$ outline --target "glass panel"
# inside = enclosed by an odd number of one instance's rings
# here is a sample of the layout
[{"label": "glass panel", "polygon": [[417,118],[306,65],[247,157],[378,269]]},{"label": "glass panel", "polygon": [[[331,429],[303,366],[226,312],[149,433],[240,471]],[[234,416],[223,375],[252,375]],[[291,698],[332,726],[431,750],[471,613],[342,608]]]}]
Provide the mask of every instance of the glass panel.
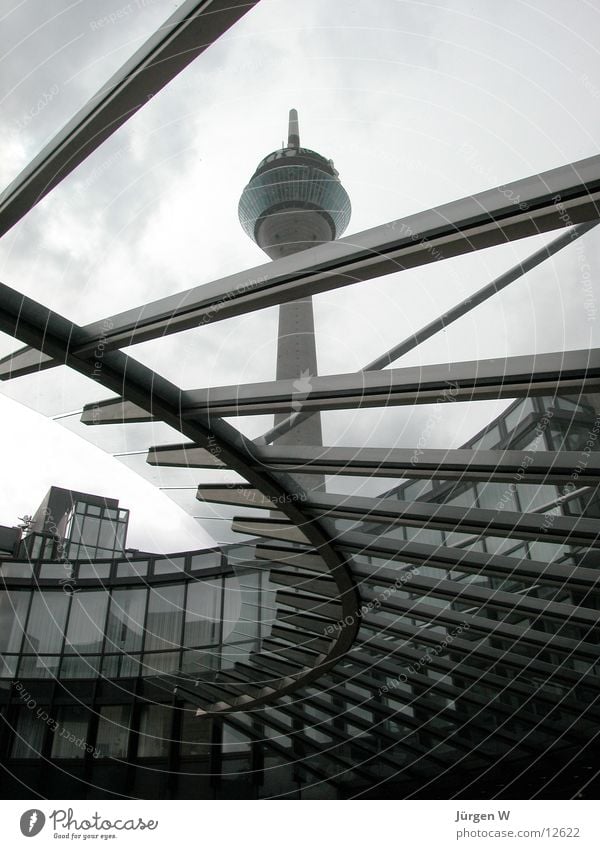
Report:
[{"label": "glass panel", "polygon": [[225,591],[223,621],[223,632],[222,636],[223,642],[233,632],[240,616],[242,605],[242,595],[239,583],[236,577],[227,577],[225,580]]},{"label": "glass panel", "polygon": [[167,755],[171,738],[171,724],[173,712],[170,707],[162,705],[143,705],[141,710],[138,749],[138,757],[159,757]]},{"label": "glass panel", "polygon": [[58,725],[54,731],[51,754],[52,758],[83,758],[85,753],[87,744],[86,739],[89,717],[89,709],[79,706],[59,707],[56,718]]},{"label": "glass panel", "polygon": [[62,647],[64,630],[69,602],[69,597],[65,592],[56,591],[52,592],[38,592],[34,594],[27,626],[27,632],[23,651],[30,652],[42,652],[46,653],[59,652]]},{"label": "glass panel", "polygon": [[103,706],[100,710],[95,750],[95,757],[126,757],[128,744],[131,709],[129,705],[112,705]]},{"label": "glass panel", "polygon": [[73,656],[64,656],[61,663],[60,678],[93,678],[97,676],[99,672],[101,658],[98,656],[85,657]]},{"label": "glass panel", "polygon": [[116,533],[117,525],[108,519],[104,518],[101,523],[99,536],[98,539],[98,547],[114,550],[116,546]]},{"label": "glass panel", "polygon": [[106,635],[106,645],[105,650],[109,652],[118,650],[130,652],[140,651],[142,647],[147,591],[144,587],[138,589],[116,590],[112,593],[111,604]]},{"label": "glass panel", "polygon": [[59,655],[53,656],[28,656],[22,656],[19,666],[19,676],[23,678],[56,678],[58,674],[58,670],[61,659]]},{"label": "glass panel", "polygon": [[89,579],[93,578],[106,579],[110,577],[111,564],[92,563],[82,564],[79,567],[79,579]]},{"label": "glass panel", "polygon": [[220,566],[221,562],[221,552],[207,552],[209,553],[193,555],[191,559],[191,568],[192,570],[205,568],[216,567]]},{"label": "glass panel", "polygon": [[0,654],[0,678],[12,678],[16,675],[16,671],[19,657],[19,655]]},{"label": "glass panel", "polygon": [[221,592],[222,582],[220,578],[213,581],[205,580],[188,584],[186,617],[184,642],[186,647],[209,645],[217,642],[218,637],[221,607]]},{"label": "glass panel", "polygon": [[33,577],[33,568],[31,564],[27,563],[5,563],[0,566],[0,578],[16,577],[29,578]]},{"label": "glass panel", "polygon": [[19,712],[14,735],[11,754],[12,758],[38,758],[41,754],[47,724],[37,715],[37,711],[45,712],[46,708],[37,706],[33,708],[22,707]]},{"label": "glass panel", "polygon": [[146,576],[148,571],[148,561],[128,561],[117,564],[117,577],[132,577],[136,576],[139,577]]},{"label": "glass panel", "polygon": [[102,646],[108,599],[108,593],[104,590],[98,591],[87,591],[76,593],[73,597],[69,619],[65,652],[74,653],[98,653],[102,650]]},{"label": "glass panel", "polygon": [[31,592],[27,591],[0,591],[0,652],[19,652],[21,648],[22,636]]},{"label": "glass panel", "polygon": [[181,632],[183,608],[184,590],[182,585],[157,588],[150,591],[148,614],[146,626],[146,638],[145,649],[150,650],[174,648],[179,648],[181,644]]},{"label": "glass panel", "polygon": [[73,568],[71,564],[67,563],[63,564],[42,564],[40,567],[40,579],[47,579],[70,580],[73,576]]},{"label": "glass panel", "polygon": [[221,651],[219,647],[202,651],[183,651],[182,671],[190,675],[202,675],[207,672],[217,670],[220,666],[220,653]]},{"label": "glass panel", "polygon": [[180,663],[180,652],[163,652],[159,653],[144,654],[141,672],[143,676],[150,676],[163,674],[167,672],[173,672],[179,669]]},{"label": "glass panel", "polygon": [[196,706],[188,704],[184,707],[181,726],[181,740],[180,753],[182,757],[200,757],[209,759],[211,750],[212,720],[204,717],[196,717]]},{"label": "glass panel", "polygon": [[185,557],[180,557],[178,558],[174,558],[154,561],[154,574],[156,575],[173,573],[185,571]]}]

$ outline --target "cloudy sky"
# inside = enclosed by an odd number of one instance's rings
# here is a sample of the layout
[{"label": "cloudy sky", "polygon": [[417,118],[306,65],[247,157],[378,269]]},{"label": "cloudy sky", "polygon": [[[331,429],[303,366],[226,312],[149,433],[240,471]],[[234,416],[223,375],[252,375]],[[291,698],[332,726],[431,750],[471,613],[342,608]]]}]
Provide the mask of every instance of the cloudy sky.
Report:
[{"label": "cloudy sky", "polygon": [[[596,154],[600,137],[600,59],[594,37],[600,26],[600,7],[585,0],[411,2],[407,0],[264,0],[169,85],[5,236],[0,243],[1,280],[81,324],[263,263],[264,255],[243,233],[236,216],[239,196],[259,160],[284,140],[289,107],[298,108],[302,143],[334,159],[354,209],[347,235],[482,190]],[[50,483],[116,496],[132,511],[131,544],[167,551],[205,544],[219,524],[195,522],[132,469],[147,474],[141,453],[127,457],[125,465],[80,438],[93,439],[109,452],[126,453],[174,438],[165,428],[144,426],[123,434],[81,428],[75,413],[83,403],[107,396],[94,384],[63,369],[2,384],[0,523],[8,524],[36,507]],[[2,104],[0,180],[5,186],[122,63],[180,4],[160,0],[0,1],[0,100]],[[596,283],[600,260],[600,233],[594,231],[396,364],[410,365],[597,346],[600,337],[589,297],[600,300]],[[548,234],[319,295],[315,307],[320,373],[356,370],[554,237]],[[270,309],[131,348],[130,354],[186,388],[274,378],[277,309]],[[432,426],[428,407],[324,413],[325,443],[413,446],[425,430],[431,447],[456,447],[506,405],[481,402],[450,405]],[[196,516],[209,514],[193,497],[198,476],[154,472],[154,484],[191,488],[168,492]],[[255,436],[269,427],[269,418],[238,421],[244,432]],[[584,289],[581,255],[592,268],[593,294]],[[21,344],[0,334],[0,355],[17,349]]]}]

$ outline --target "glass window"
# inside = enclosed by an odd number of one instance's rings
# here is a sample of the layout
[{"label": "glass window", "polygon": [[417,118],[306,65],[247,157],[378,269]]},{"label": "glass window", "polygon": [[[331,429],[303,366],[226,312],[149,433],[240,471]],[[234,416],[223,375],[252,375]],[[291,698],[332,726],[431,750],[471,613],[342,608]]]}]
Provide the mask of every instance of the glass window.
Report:
[{"label": "glass window", "polygon": [[179,557],[177,558],[169,558],[155,561],[154,566],[154,575],[176,573],[185,571],[185,557]]},{"label": "glass window", "polygon": [[516,486],[507,482],[503,483],[488,482],[477,484],[476,488],[479,507],[484,509],[513,511],[517,509],[514,491]]},{"label": "glass window", "polygon": [[108,600],[108,594],[105,590],[80,592],[73,595],[66,638],[65,652],[72,653],[101,653]]},{"label": "glass window", "polygon": [[4,679],[7,678],[12,678],[16,675],[16,671],[19,657],[19,655],[15,654],[11,655],[7,654],[0,654],[0,678]]},{"label": "glass window", "polygon": [[221,562],[221,556],[220,552],[208,552],[204,554],[193,555],[191,559],[191,569],[193,570],[220,566]]},{"label": "glass window", "polygon": [[60,591],[51,591],[47,592],[36,592],[33,597],[31,608],[28,620],[24,651],[36,653],[41,652],[50,654],[61,651],[66,620],[70,597],[67,593]]},{"label": "glass window", "polygon": [[83,527],[81,535],[81,541],[82,543],[91,547],[96,547],[97,543],[100,526],[100,519],[89,516],[86,516],[83,522]]},{"label": "glass window", "polygon": [[200,757],[209,759],[211,750],[212,720],[205,717],[196,717],[196,707],[191,704],[186,704],[183,710],[181,729],[181,745],[180,752],[183,757]]},{"label": "glass window", "polygon": [[145,650],[179,648],[181,644],[181,632],[184,596],[184,587],[179,585],[156,588],[150,591],[146,631],[146,637]]},{"label": "glass window", "polygon": [[140,589],[113,590],[106,634],[107,639],[105,651],[123,651],[132,652],[141,651],[144,631],[144,622],[147,593],[145,587]]},{"label": "glass window", "polygon": [[238,580],[234,577],[227,577],[225,580],[225,589],[222,639],[224,640],[233,632],[240,617],[242,602],[242,595]]},{"label": "glass window", "polygon": [[73,566],[69,563],[57,564],[47,563],[40,566],[40,579],[55,579],[59,580],[63,579],[67,581],[71,580],[73,576]]},{"label": "glass window", "polygon": [[186,647],[195,647],[212,644],[218,641],[221,606],[221,579],[196,581],[188,585],[184,642]]},{"label": "glass window", "polygon": [[19,676],[23,678],[57,678],[61,655],[49,656],[44,656],[40,655],[30,656],[25,655],[21,657],[19,668]]},{"label": "glass window", "polygon": [[56,758],[83,758],[85,753],[87,743],[86,739],[88,727],[89,713],[87,708],[79,706],[65,706],[58,709],[56,717],[57,725],[53,734],[51,757]]},{"label": "glass window", "polygon": [[0,652],[20,652],[22,639],[29,600],[31,595],[30,591],[0,591]]},{"label": "glass window", "polygon": [[67,678],[93,678],[97,676],[99,672],[101,656],[63,656],[60,671],[60,677],[64,679]]},{"label": "glass window", "polygon": [[142,577],[147,575],[148,569],[148,561],[126,561],[118,564],[117,567],[117,577]]},{"label": "glass window", "polygon": [[142,669],[141,672],[143,676],[149,676],[160,675],[169,672],[173,672],[179,669],[180,663],[180,652],[160,652],[158,653],[145,653],[143,657]]},{"label": "glass window", "polygon": [[171,724],[173,712],[169,706],[163,705],[143,705],[141,710],[138,746],[138,757],[163,757],[167,755],[171,738]]},{"label": "glass window", "polygon": [[103,706],[100,710],[96,743],[94,754],[97,757],[111,757],[124,758],[127,754],[131,709],[130,705],[112,705]]},{"label": "glass window", "polygon": [[30,708],[26,707],[20,708],[15,729],[11,753],[12,758],[37,758],[41,756],[45,732],[48,726],[46,722],[41,718],[47,709],[43,705]]},{"label": "glass window", "polygon": [[220,654],[221,650],[218,646],[204,651],[200,650],[196,651],[192,650],[183,652],[182,671],[191,675],[201,675],[209,671],[217,670],[220,666]]},{"label": "glass window", "polygon": [[33,575],[33,568],[31,564],[27,563],[5,563],[0,566],[0,577],[31,578]]},{"label": "glass window", "polygon": [[527,484],[518,484],[517,491],[522,511],[527,512],[533,511],[537,508],[541,507],[556,499],[558,494],[556,487],[547,485]]},{"label": "glass window", "polygon": [[80,564],[79,569],[79,578],[82,579],[94,579],[92,578],[106,579],[110,577],[111,563],[87,563],[85,564]]},{"label": "glass window", "polygon": [[105,518],[101,522],[98,540],[98,546],[107,549],[114,550],[116,542],[116,524]]}]

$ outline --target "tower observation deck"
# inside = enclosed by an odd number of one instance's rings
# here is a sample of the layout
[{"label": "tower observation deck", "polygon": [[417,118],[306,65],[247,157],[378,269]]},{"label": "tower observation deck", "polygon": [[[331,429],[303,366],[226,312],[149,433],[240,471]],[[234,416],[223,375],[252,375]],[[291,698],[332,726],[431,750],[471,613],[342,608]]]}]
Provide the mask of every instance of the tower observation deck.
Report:
[{"label": "tower observation deck", "polygon": [[[349,197],[341,183],[333,162],[314,151],[300,145],[297,110],[291,109],[289,115],[288,145],[262,159],[240,198],[238,211],[241,224],[248,235],[274,260],[338,238],[345,230],[350,220],[351,208]],[[317,374],[317,362],[312,297],[280,305],[279,317],[276,378],[298,380],[299,401],[310,386],[310,377]],[[320,413],[308,417],[289,431],[277,437],[277,444],[296,445],[322,445]],[[310,482],[312,488],[319,488],[322,484],[315,474]],[[275,426],[287,417],[276,415]]]}]

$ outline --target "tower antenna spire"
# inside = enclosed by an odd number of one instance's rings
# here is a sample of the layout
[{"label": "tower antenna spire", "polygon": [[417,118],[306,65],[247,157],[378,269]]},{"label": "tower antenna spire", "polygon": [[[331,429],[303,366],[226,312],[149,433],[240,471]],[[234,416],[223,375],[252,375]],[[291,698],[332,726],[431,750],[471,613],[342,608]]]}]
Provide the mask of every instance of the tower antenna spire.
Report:
[{"label": "tower antenna spire", "polygon": [[292,108],[289,112],[288,139],[288,147],[297,149],[300,145],[299,132],[298,115],[297,110]]}]

